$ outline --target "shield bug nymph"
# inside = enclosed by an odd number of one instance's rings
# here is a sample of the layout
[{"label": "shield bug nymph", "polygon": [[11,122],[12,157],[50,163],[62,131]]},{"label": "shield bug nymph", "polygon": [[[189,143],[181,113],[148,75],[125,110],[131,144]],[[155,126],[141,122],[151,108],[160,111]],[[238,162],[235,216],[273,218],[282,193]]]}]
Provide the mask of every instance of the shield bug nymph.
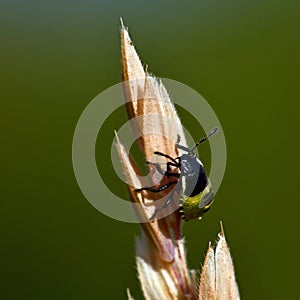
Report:
[{"label": "shield bug nymph", "polygon": [[[196,143],[194,147],[190,149],[179,144],[180,138],[176,144],[176,147],[181,150],[187,152],[178,157],[173,158],[166,154],[159,152],[154,152],[154,154],[166,157],[169,161],[167,163],[167,170],[163,171],[158,163],[148,162],[146,163],[154,165],[160,173],[168,177],[176,177],[178,180],[171,181],[164,185],[158,188],[150,187],[145,187],[135,190],[139,192],[145,190],[156,193],[160,192],[173,185],[176,185],[173,191],[167,199],[163,206],[155,210],[155,211],[150,220],[153,220],[158,212],[167,207],[172,200],[175,191],[179,193],[179,211],[183,219],[187,221],[192,219],[199,218],[209,210],[213,202],[214,194],[209,178],[207,176],[202,163],[195,153],[197,147],[215,133],[217,132],[218,128],[214,128],[206,136]],[[171,166],[180,169],[180,174],[171,171]]]}]

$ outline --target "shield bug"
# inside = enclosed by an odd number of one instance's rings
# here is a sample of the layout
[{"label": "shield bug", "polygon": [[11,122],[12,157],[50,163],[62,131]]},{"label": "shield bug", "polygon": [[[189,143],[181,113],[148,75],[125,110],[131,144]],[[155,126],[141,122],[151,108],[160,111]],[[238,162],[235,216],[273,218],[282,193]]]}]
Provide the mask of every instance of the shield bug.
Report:
[{"label": "shield bug", "polygon": [[[179,211],[183,219],[187,221],[192,219],[199,218],[209,210],[213,202],[214,194],[209,178],[207,176],[202,163],[195,153],[197,147],[211,136],[218,131],[218,128],[213,128],[205,137],[200,139],[193,148],[190,149],[179,144],[180,140],[179,137],[176,146],[178,149],[187,152],[178,157],[173,158],[166,154],[159,152],[154,152],[154,154],[165,157],[170,160],[167,163],[167,170],[163,171],[159,163],[146,162],[155,166],[159,173],[168,177],[174,177],[178,180],[171,181],[161,187],[155,188],[150,186],[136,189],[137,192],[145,190],[155,193],[158,193],[173,185],[176,185],[174,189],[162,207],[156,209],[150,220],[153,220],[158,212],[167,207],[173,198],[174,192],[179,193]],[[171,171],[171,166],[180,169],[180,174]]]}]

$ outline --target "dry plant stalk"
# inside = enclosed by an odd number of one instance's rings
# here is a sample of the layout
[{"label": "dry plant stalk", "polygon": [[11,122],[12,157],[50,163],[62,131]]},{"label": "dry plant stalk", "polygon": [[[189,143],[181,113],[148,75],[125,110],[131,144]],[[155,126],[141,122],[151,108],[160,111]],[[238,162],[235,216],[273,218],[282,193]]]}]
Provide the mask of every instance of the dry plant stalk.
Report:
[{"label": "dry plant stalk", "polygon": [[[145,299],[157,300],[180,299],[239,299],[239,295],[230,254],[223,232],[219,235],[219,239],[215,251],[210,245],[205,259],[199,285],[196,279],[195,271],[188,269],[186,259],[184,244],[181,231],[182,221],[176,207],[176,201],[172,201],[168,206],[173,211],[162,218],[149,221],[155,210],[155,205],[158,195],[147,191],[136,192],[135,189],[145,185],[138,177],[140,171],[117,137],[117,148],[122,166],[128,185],[128,189],[132,202],[140,204],[136,212],[137,216],[141,222],[142,230],[141,237],[136,239],[136,259],[138,274]],[[172,158],[181,155],[175,145],[179,134],[181,138],[181,144],[186,144],[181,123],[170,98],[163,84],[145,71],[136,52],[127,30],[121,21],[122,76],[124,83],[124,92],[128,116],[133,121],[132,128],[137,138],[137,142],[147,161],[153,161],[153,151],[159,151],[163,153],[168,153]],[[159,174],[157,170],[150,165],[149,170],[152,181],[159,185],[167,183],[170,179]],[[161,157],[160,163],[166,163],[166,157]],[[127,290],[128,299],[134,299],[131,295],[129,290]],[[166,196],[166,192],[162,191],[158,197]],[[178,172],[178,168],[171,171]]]}]

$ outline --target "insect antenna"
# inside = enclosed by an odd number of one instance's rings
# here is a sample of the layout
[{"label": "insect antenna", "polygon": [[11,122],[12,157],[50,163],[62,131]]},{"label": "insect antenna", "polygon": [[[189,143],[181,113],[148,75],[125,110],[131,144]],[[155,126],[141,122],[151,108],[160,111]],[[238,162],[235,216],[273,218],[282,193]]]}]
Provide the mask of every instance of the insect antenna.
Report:
[{"label": "insect antenna", "polygon": [[213,128],[205,137],[204,137],[200,139],[190,151],[193,152],[194,152],[194,151],[199,145],[207,140],[207,139],[218,131],[218,127]]}]

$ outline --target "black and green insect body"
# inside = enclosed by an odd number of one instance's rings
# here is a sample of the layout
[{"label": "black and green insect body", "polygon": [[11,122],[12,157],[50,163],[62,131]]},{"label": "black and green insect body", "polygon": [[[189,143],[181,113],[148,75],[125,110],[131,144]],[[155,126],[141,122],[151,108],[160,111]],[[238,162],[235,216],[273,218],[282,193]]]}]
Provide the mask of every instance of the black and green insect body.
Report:
[{"label": "black and green insect body", "polygon": [[[137,191],[147,190],[156,193],[163,191],[172,185],[176,185],[164,204],[161,208],[156,209],[150,220],[154,219],[157,213],[167,207],[172,200],[175,192],[179,193],[180,197],[179,202],[179,211],[183,219],[187,221],[192,219],[199,218],[209,210],[213,202],[214,194],[211,183],[207,176],[202,163],[196,155],[195,150],[198,146],[200,144],[208,139],[212,135],[217,132],[218,128],[215,128],[210,131],[208,135],[200,140],[192,149],[190,149],[177,143],[176,147],[188,153],[175,158],[173,158],[166,154],[159,152],[153,152],[157,155],[163,156],[169,159],[167,163],[167,170],[163,171],[158,163],[146,162],[149,164],[155,165],[158,171],[162,174],[168,177],[176,177],[177,179],[166,184],[158,188],[150,187],[146,187],[135,190]],[[180,169],[180,174],[171,171],[171,166]]]},{"label": "black and green insect body", "polygon": [[214,193],[210,182],[207,176],[201,161],[197,158],[196,154],[192,153],[192,155],[184,154],[181,156],[179,161],[181,173],[181,193],[179,203],[179,211],[183,219],[188,220],[199,218],[209,210],[213,202],[214,197]]}]

